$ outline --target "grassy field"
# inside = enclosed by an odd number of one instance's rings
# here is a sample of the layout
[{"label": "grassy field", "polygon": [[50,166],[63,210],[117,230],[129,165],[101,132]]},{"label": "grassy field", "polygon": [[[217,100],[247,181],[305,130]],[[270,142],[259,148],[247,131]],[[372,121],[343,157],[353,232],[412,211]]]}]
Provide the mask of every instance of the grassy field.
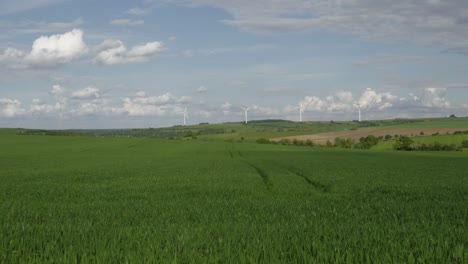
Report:
[{"label": "grassy field", "polygon": [[461,117],[457,118],[437,118],[419,119],[415,122],[400,124],[389,124],[388,127],[397,128],[460,128],[467,127],[468,129],[468,117],[459,118]]},{"label": "grassy field", "polygon": [[200,263],[374,263],[379,262],[466,263],[468,259],[467,203],[468,199],[467,152],[427,153],[349,150],[238,143],[165,140],[138,138],[110,138],[43,136],[16,136],[11,130],[0,134],[0,263],[58,262],[75,263],[97,262]]}]

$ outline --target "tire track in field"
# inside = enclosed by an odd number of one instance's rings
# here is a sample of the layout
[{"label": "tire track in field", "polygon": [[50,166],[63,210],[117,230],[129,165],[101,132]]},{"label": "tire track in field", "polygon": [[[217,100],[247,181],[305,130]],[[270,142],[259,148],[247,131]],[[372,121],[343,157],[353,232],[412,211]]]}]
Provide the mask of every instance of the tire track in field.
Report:
[{"label": "tire track in field", "polygon": [[327,193],[329,193],[331,190],[331,186],[323,184],[317,181],[311,179],[303,173],[300,171],[294,168],[289,168],[288,170],[295,175],[304,179],[306,182],[317,190]]},{"label": "tire track in field", "polygon": [[241,161],[249,166],[254,169],[261,178],[263,183],[268,190],[269,190],[272,188],[273,184],[271,180],[270,181],[270,176],[261,168],[256,165],[245,160],[244,155],[241,151],[237,151],[239,156],[240,160]]},{"label": "tire track in field", "polygon": [[244,160],[242,160],[244,163],[248,165],[256,171],[257,173],[262,179],[263,184],[265,185],[268,190],[270,190],[273,185],[273,184],[270,179],[269,175],[261,168],[255,165]]}]

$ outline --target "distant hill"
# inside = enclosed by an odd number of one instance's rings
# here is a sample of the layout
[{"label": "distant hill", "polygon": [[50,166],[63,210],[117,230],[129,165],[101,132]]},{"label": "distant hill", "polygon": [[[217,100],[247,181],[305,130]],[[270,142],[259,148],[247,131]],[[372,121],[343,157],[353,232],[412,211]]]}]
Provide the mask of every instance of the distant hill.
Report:
[{"label": "distant hill", "polygon": [[260,138],[264,138],[269,139],[293,136],[308,135],[327,132],[335,132],[353,130],[368,127],[397,128],[455,128],[468,127],[468,118],[422,118],[418,119],[403,119],[358,121],[322,121],[304,122],[300,123],[287,120],[274,119],[264,120],[253,120],[246,124],[242,122],[233,122],[216,124],[202,123],[195,125],[166,127],[162,128],[117,129],[96,129],[52,130],[22,129],[0,129],[0,134],[36,135],[61,136],[84,136],[82,135],[105,137],[129,137],[150,138],[173,139],[189,139],[223,141],[254,141]]}]

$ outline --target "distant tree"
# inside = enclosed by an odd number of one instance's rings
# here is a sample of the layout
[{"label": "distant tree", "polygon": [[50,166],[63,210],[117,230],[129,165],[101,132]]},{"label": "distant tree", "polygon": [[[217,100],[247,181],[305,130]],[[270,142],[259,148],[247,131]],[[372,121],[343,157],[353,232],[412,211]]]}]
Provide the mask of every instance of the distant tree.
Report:
[{"label": "distant tree", "polygon": [[271,142],[271,141],[265,138],[260,138],[255,141],[259,144],[270,144]]},{"label": "distant tree", "polygon": [[424,134],[424,132],[421,131],[420,134],[422,137]]},{"label": "distant tree", "polygon": [[406,136],[400,136],[395,142],[393,148],[397,150],[403,150],[408,151],[413,150],[411,146],[414,142],[410,137]]},{"label": "distant tree", "polygon": [[361,137],[358,144],[355,145],[356,148],[365,149],[369,149],[374,146],[378,144],[381,139],[378,137],[373,136],[375,135],[369,135],[365,137]]},{"label": "distant tree", "polygon": [[385,136],[385,140],[387,140],[387,141],[393,138],[392,137],[392,136],[388,134]]},{"label": "distant tree", "polygon": [[308,146],[314,146],[315,145],[313,141],[309,139],[307,140],[306,140],[305,144]]},{"label": "distant tree", "polygon": [[468,148],[468,140],[464,140],[462,143],[462,147],[464,148]]},{"label": "distant tree", "polygon": [[457,117],[453,114],[452,114],[448,117],[451,118],[455,118]]},{"label": "distant tree", "polygon": [[332,147],[333,145],[330,140],[327,140],[326,145],[328,147]]}]

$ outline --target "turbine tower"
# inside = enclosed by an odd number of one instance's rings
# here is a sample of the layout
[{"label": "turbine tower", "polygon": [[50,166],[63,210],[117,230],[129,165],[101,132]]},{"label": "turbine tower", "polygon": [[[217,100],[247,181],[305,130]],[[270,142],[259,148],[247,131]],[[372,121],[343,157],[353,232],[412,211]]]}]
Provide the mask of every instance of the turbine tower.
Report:
[{"label": "turbine tower", "polygon": [[361,122],[361,104],[357,104],[359,116],[358,121]]},{"label": "turbine tower", "polygon": [[302,122],[302,114],[304,110],[304,108],[299,104],[297,108],[295,108],[299,110],[299,122]]},{"label": "turbine tower", "polygon": [[248,110],[251,108],[249,107],[245,107],[247,108],[241,107],[244,111],[245,113],[245,124],[249,123],[248,122]]},{"label": "turbine tower", "polygon": [[186,126],[186,119],[189,119],[189,117],[187,113],[187,111],[188,107],[186,107],[183,113],[183,125]]}]

